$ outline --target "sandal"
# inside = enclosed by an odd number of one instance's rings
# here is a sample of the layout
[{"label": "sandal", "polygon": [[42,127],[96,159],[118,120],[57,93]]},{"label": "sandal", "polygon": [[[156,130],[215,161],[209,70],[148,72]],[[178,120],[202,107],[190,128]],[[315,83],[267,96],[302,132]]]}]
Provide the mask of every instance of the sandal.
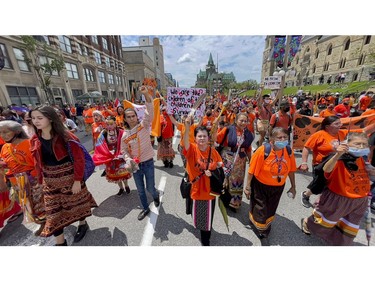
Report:
[{"label": "sandal", "polygon": [[13,222],[19,218],[17,217],[20,217],[23,213],[22,211],[18,213],[13,215],[9,218],[7,222],[9,223]]},{"label": "sandal", "polygon": [[307,224],[304,219],[303,217],[301,220],[301,229],[303,233],[307,235],[311,235],[311,233],[308,229]]}]

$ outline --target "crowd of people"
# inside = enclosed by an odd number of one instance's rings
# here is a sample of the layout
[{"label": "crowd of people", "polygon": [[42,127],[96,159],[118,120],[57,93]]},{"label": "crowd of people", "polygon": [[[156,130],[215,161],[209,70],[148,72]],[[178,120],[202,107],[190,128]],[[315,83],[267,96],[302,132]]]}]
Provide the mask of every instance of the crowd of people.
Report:
[{"label": "crowd of people", "polygon": [[[23,105],[24,110],[19,111],[9,108],[0,108],[0,228],[23,215],[26,221],[41,225],[34,235],[43,237],[54,236],[56,246],[65,246],[64,228],[78,221],[74,242],[80,242],[89,228],[86,218],[90,216],[97,204],[87,187],[84,177],[86,158],[76,133],[80,132],[92,137],[93,160],[96,166],[104,165],[103,178],[119,187],[118,196],[123,196],[130,193],[129,180],[133,179],[142,209],[137,220],[142,220],[151,212],[146,191],[152,196],[153,204],[158,208],[160,204],[160,195],[155,186],[155,161],[162,161],[165,169],[173,168],[175,156],[179,153],[191,187],[190,195],[187,199],[187,213],[192,215],[194,227],[200,231],[202,246],[209,246],[215,206],[219,197],[211,193],[210,178],[214,169],[223,168],[225,179],[222,185],[229,197],[226,207],[230,212],[237,212],[244,200],[250,200],[249,221],[255,234],[262,240],[268,238],[275,215],[288,178],[291,186],[287,191],[289,197],[296,198],[295,171],[308,172],[308,157],[312,153],[313,178],[316,173],[315,168],[323,164],[325,183],[317,188],[308,186],[301,196],[303,206],[314,210],[309,218],[301,218],[301,231],[307,235],[313,234],[323,239],[330,245],[352,245],[367,207],[369,195],[372,189],[374,193],[375,161],[375,121],[360,129],[342,129],[342,118],[358,116],[369,116],[375,119],[375,95],[370,91],[344,96],[337,93],[312,94],[300,92],[293,96],[281,96],[279,92],[253,97],[232,96],[228,102],[222,94],[207,96],[204,102],[205,108],[204,116],[198,117],[192,114],[177,116],[167,112],[168,103],[160,94],[160,115],[154,113],[154,88],[148,84],[138,88],[143,97],[145,108],[144,116],[139,118],[135,109],[112,103],[66,105],[62,107],[46,105],[32,106]],[[293,123],[296,114],[322,118],[319,130],[309,136],[302,150],[302,164],[297,168],[292,141]],[[151,125],[158,116],[160,125],[160,134],[157,138],[157,151],[155,160]],[[176,153],[172,147],[175,130],[181,131],[181,139]],[[312,194],[319,195],[314,203],[309,201]],[[259,134],[254,152],[252,143]],[[375,210],[375,199],[373,195],[371,205]]]}]

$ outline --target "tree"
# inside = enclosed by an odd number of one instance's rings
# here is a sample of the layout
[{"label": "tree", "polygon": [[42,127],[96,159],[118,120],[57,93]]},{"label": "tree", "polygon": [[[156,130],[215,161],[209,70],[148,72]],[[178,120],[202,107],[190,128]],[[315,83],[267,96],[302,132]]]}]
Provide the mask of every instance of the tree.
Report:
[{"label": "tree", "polygon": [[[36,72],[40,85],[44,92],[47,100],[49,104],[54,104],[54,100],[53,95],[51,88],[51,77],[54,72],[57,72],[59,76],[61,71],[65,68],[65,64],[62,56],[56,53],[57,52],[45,43],[43,43],[36,39],[32,36],[20,36],[23,43],[23,47],[28,51],[25,55],[25,60]],[[46,58],[42,64],[41,60],[41,56]]]}]

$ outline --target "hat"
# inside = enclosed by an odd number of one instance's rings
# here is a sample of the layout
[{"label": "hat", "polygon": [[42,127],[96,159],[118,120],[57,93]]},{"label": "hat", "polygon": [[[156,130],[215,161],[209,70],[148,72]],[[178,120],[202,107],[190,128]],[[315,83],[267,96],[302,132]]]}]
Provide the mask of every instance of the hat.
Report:
[{"label": "hat", "polygon": [[350,100],[349,98],[345,98],[342,100],[342,104],[343,103],[349,104]]}]

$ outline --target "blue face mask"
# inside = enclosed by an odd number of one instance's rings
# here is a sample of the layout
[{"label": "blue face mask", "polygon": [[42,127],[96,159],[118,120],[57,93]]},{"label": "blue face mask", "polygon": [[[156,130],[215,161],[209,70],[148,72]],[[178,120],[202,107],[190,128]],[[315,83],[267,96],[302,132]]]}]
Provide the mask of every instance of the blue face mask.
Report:
[{"label": "blue face mask", "polygon": [[274,145],[279,149],[281,149],[285,148],[288,144],[289,143],[288,140],[284,140],[286,141],[275,141]]},{"label": "blue face mask", "polygon": [[368,148],[359,149],[357,148],[349,147],[348,153],[355,157],[359,157],[368,156],[370,152],[370,149]]}]

